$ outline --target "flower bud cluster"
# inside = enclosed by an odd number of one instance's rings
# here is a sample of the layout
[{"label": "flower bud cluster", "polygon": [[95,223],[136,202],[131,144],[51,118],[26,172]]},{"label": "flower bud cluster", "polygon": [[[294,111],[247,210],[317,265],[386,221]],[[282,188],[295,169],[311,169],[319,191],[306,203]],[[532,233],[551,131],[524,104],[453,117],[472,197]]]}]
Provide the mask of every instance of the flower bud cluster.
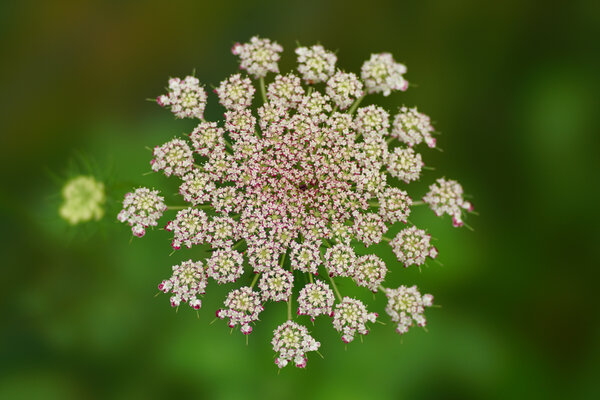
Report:
[{"label": "flower bud cluster", "polygon": [[94,219],[95,220],[101,219],[104,214],[104,210],[103,206],[106,201],[105,191],[103,183],[98,181],[92,176],[85,176],[81,175],[73,178],[66,182],[62,189],[62,196],[64,201],[59,210],[59,215],[68,222],[73,225]]}]

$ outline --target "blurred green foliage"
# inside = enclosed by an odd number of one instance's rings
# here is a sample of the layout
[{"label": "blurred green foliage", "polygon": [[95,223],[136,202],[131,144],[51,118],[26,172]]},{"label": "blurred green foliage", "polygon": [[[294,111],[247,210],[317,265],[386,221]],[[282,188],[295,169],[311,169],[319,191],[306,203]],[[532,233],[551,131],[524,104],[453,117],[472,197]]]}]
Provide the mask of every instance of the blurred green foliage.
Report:
[{"label": "blurred green foliage", "polygon": [[[303,1],[197,2],[175,1],[25,0],[0,3],[1,158],[2,286],[0,293],[0,399],[161,398],[180,396],[211,399],[270,398],[360,399],[365,398],[429,399],[600,398],[597,382],[600,355],[597,293],[598,269],[598,131],[600,51],[600,3],[596,1],[545,2],[527,1]],[[421,270],[392,267],[388,284],[416,284],[443,308],[428,310],[428,333],[417,328],[400,338],[391,325],[375,325],[364,341],[345,346],[323,316],[313,330],[325,358],[310,357],[306,371],[287,367],[278,375],[269,341],[273,329],[285,316],[285,304],[268,306],[247,347],[241,333],[230,333],[222,320],[209,325],[228,288],[211,285],[199,315],[185,307],[174,313],[165,295],[154,298],[157,283],[169,275],[171,265],[189,257],[202,257],[202,249],[183,250],[170,257],[168,232],[157,230],[130,242],[130,231],[115,220],[123,193],[135,185],[159,186],[175,202],[175,183],[160,175],[148,175],[150,148],[192,128],[194,122],[178,120],[144,99],[161,94],[168,78],[195,72],[203,83],[215,85],[238,67],[229,47],[256,34],[274,39],[286,48],[280,66],[284,72],[295,66],[294,43],[312,44],[319,41],[327,48],[338,49],[339,67],[356,72],[372,52],[389,51],[408,66],[409,92],[372,100],[393,110],[400,105],[416,105],[435,120],[443,153],[424,151],[424,161],[438,170],[428,171],[410,193],[418,198],[439,174],[461,181],[481,216],[469,219],[476,232],[453,229],[448,219],[435,219],[432,213],[421,209],[411,218],[436,236],[443,268],[435,264]],[[99,223],[72,228],[58,217],[61,179],[92,171],[106,181],[109,201],[106,217]],[[373,309],[383,314],[384,300],[341,281],[341,290],[367,299]],[[213,95],[206,111],[215,120],[221,112]],[[383,245],[377,251],[391,263],[392,252]]]}]

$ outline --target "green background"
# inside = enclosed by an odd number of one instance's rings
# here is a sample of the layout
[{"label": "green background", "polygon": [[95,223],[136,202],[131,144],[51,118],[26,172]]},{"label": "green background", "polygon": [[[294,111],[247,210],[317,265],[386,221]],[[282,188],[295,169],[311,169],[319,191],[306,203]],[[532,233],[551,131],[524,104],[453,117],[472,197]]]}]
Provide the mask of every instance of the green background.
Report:
[{"label": "green background", "polygon": [[[421,399],[600,398],[599,377],[598,270],[598,133],[600,50],[600,2],[592,1],[546,2],[522,1],[250,1],[3,1],[0,6],[1,197],[0,398],[211,398]],[[400,338],[392,325],[373,325],[371,334],[345,347],[324,316],[311,328],[325,358],[311,354],[305,371],[287,367],[278,375],[269,341],[273,328],[285,318],[285,304],[268,306],[247,347],[240,332],[231,334],[223,321],[208,325],[230,287],[210,285],[198,318],[187,306],[174,313],[165,294],[154,299],[157,283],[170,275],[170,266],[188,257],[202,257],[201,250],[183,250],[170,257],[169,234],[158,229],[130,243],[130,231],[115,220],[123,194],[134,185],[156,186],[168,194],[171,205],[178,201],[174,182],[160,175],[148,175],[151,147],[190,130],[194,122],[175,120],[170,113],[143,99],[162,94],[167,78],[195,72],[204,84],[214,85],[238,69],[229,47],[256,34],[278,41],[285,49],[280,66],[283,72],[295,66],[295,41],[337,49],[339,67],[356,72],[372,52],[388,51],[408,66],[407,78],[413,85],[408,92],[367,98],[392,110],[405,103],[430,115],[443,135],[437,140],[444,153],[422,149],[425,163],[434,166],[408,192],[419,198],[438,175],[460,180],[480,215],[468,218],[476,232],[452,228],[449,219],[437,219],[427,210],[417,210],[412,219],[435,235],[443,267],[433,263],[421,270],[400,268],[387,246],[375,248],[392,266],[386,285],[416,284],[442,307],[427,310],[428,332],[415,328]],[[101,222],[72,228],[58,218],[61,180],[90,170],[108,182],[108,213]],[[343,293],[356,293],[383,315],[384,300],[341,280]],[[216,120],[222,112],[211,93],[207,117]]]}]

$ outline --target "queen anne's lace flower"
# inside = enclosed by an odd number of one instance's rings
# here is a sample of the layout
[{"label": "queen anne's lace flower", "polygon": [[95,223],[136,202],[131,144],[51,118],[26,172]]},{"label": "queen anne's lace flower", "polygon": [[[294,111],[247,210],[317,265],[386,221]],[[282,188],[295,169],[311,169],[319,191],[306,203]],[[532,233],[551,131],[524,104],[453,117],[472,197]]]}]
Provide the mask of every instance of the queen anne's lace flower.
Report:
[{"label": "queen anne's lace flower", "polygon": [[413,320],[417,325],[422,327],[426,325],[426,320],[423,314],[425,307],[430,307],[433,303],[433,296],[429,294],[421,295],[416,286],[409,287],[405,286],[401,286],[396,289],[386,289],[385,293],[388,299],[388,303],[386,307],[386,311],[390,316],[393,322],[399,323],[396,330],[400,335],[406,333],[413,324]]},{"label": "queen anne's lace flower", "polygon": [[293,277],[292,273],[281,268],[278,267],[267,271],[262,274],[258,285],[261,291],[263,301],[270,300],[277,302],[287,300],[292,293],[294,277]]},{"label": "queen anne's lace flower", "polygon": [[207,275],[215,280],[219,284],[234,282],[243,274],[243,255],[239,252],[230,248],[225,248],[214,251],[210,259],[205,262],[207,266],[206,271]]},{"label": "queen anne's lace flower", "polygon": [[363,95],[362,84],[355,74],[338,71],[327,81],[326,93],[340,109],[344,110],[350,106],[355,100]]},{"label": "queen anne's lace flower", "polygon": [[393,152],[388,156],[387,163],[387,169],[390,174],[391,175],[407,183],[418,180],[423,166],[422,158],[420,154],[415,152],[412,148],[406,148],[396,147]]},{"label": "queen anne's lace flower", "polygon": [[217,123],[213,122],[202,122],[190,133],[190,138],[194,151],[201,156],[207,156],[217,148],[224,147],[223,129],[217,126]]},{"label": "queen anne's lace flower", "polygon": [[297,315],[309,315],[313,321],[318,315],[331,315],[334,302],[334,295],[329,285],[317,279],[314,283],[307,284],[299,293]]},{"label": "queen anne's lace flower", "polygon": [[354,274],[356,255],[352,247],[346,244],[339,243],[327,249],[324,255],[325,262],[324,264],[331,277],[332,276],[339,276],[348,277]]},{"label": "queen anne's lace flower", "polygon": [[264,310],[260,300],[260,294],[254,291],[249,287],[240,287],[242,288],[231,291],[228,295],[224,303],[226,308],[217,310],[216,315],[219,319],[229,318],[229,327],[233,328],[240,324],[240,329],[243,334],[250,334],[252,331],[251,323],[258,320],[259,314]]},{"label": "queen anne's lace flower", "polygon": [[388,129],[390,125],[389,120],[389,113],[382,108],[371,104],[370,106],[359,108],[355,119],[356,127],[359,133],[366,137],[370,137],[372,134],[384,136],[388,134]]},{"label": "queen anne's lace flower", "polygon": [[167,280],[162,281],[158,286],[159,290],[165,293],[171,292],[172,296],[170,300],[172,307],[178,307],[183,302],[187,302],[193,308],[197,310],[201,307],[201,301],[198,296],[204,294],[207,283],[206,275],[201,261],[193,262],[191,259],[173,267],[173,275]]},{"label": "queen anne's lace flower", "polygon": [[68,222],[73,225],[93,219],[97,220],[101,219],[104,214],[104,210],[103,206],[106,200],[104,188],[104,184],[98,181],[92,176],[78,176],[69,180],[62,188],[62,194],[64,201],[59,210],[59,215]]},{"label": "queen anne's lace flower", "polygon": [[370,254],[359,257],[355,262],[353,277],[358,286],[363,286],[369,288],[372,292],[377,292],[379,286],[385,278],[387,272],[387,268],[383,260],[374,254]]},{"label": "queen anne's lace flower", "polygon": [[353,341],[354,337],[357,332],[362,335],[366,335],[369,332],[366,326],[368,322],[374,323],[378,315],[377,313],[369,313],[363,303],[359,300],[348,297],[344,297],[341,303],[336,304],[333,314],[333,326],[338,332],[342,333],[342,341],[345,343],[349,343]]},{"label": "queen anne's lace flower", "polygon": [[403,74],[406,73],[406,67],[402,64],[395,62],[391,54],[387,53],[372,54],[370,59],[363,64],[361,76],[369,93],[383,93],[384,96],[388,96],[393,90],[398,90],[405,91],[408,87],[408,82],[403,78]]},{"label": "queen anne's lace flower", "polygon": [[287,321],[278,327],[274,332],[272,343],[274,351],[279,354],[274,363],[280,368],[285,367],[289,361],[294,361],[297,368],[304,368],[307,362],[306,353],[310,351],[317,351],[320,345],[308,332],[306,328],[292,321]]},{"label": "queen anne's lace flower", "polygon": [[292,269],[315,274],[317,274],[317,268],[321,263],[319,247],[320,249],[320,243],[313,242],[305,239],[302,243],[294,242],[290,242],[291,252],[290,256]]},{"label": "queen anne's lace flower", "polygon": [[183,182],[180,186],[179,191],[185,201],[194,205],[201,204],[210,200],[210,193],[215,189],[215,185],[208,175],[196,169],[195,169],[182,177]]},{"label": "queen anne's lace flower", "polygon": [[430,190],[422,200],[427,203],[437,216],[441,216],[446,213],[452,216],[453,225],[458,228],[464,224],[461,218],[461,214],[462,210],[473,211],[473,207],[471,203],[464,200],[462,186],[457,182],[453,180],[447,180],[441,177],[436,184],[432,184],[429,188]]},{"label": "queen anne's lace flower", "polygon": [[232,54],[240,56],[240,68],[244,69],[255,78],[262,78],[269,72],[279,73],[278,63],[280,57],[279,54],[284,49],[276,42],[272,42],[268,39],[262,39],[256,36],[251,38],[249,43],[242,44],[236,43],[232,49]]},{"label": "queen anne's lace flower", "polygon": [[291,73],[285,76],[277,75],[272,83],[268,85],[267,97],[271,103],[279,106],[283,108],[295,108],[302,100],[305,92],[303,87],[302,87],[300,78]]},{"label": "queen anne's lace flower", "polygon": [[220,103],[227,109],[243,109],[251,106],[253,97],[255,90],[254,86],[249,78],[242,78],[241,74],[234,74],[227,79],[221,82],[220,86],[215,91],[219,98]]},{"label": "queen anne's lace flower", "polygon": [[390,244],[399,261],[403,263],[405,267],[412,265],[421,265],[425,263],[427,257],[433,258],[437,257],[438,253],[437,249],[430,244],[431,236],[424,231],[413,226],[404,229],[397,234]]},{"label": "queen anne's lace flower", "polygon": [[327,51],[320,45],[314,45],[311,47],[300,47],[296,49],[296,53],[298,56],[298,70],[302,75],[303,78],[307,83],[312,84],[326,81],[334,72],[337,59],[334,53]]},{"label": "queen anne's lace flower", "polygon": [[434,129],[428,116],[417,111],[417,108],[408,108],[404,106],[400,108],[399,112],[394,118],[393,127],[391,132],[391,136],[412,147],[424,141],[431,149],[436,146],[436,140],[432,135]]},{"label": "queen anne's lace flower", "polygon": [[174,139],[161,146],[155,147],[153,154],[155,158],[151,161],[152,169],[155,171],[163,170],[166,176],[170,176],[173,174],[177,176],[182,176],[191,170],[194,163],[194,159],[190,148],[186,142],[180,139]]},{"label": "queen anne's lace flower", "polygon": [[169,91],[167,95],[158,96],[157,101],[160,106],[169,106],[172,112],[179,118],[190,118],[203,119],[203,114],[205,109],[207,97],[205,90],[200,85],[198,79],[192,76],[188,76],[183,80],[176,78],[169,79]]},{"label": "queen anne's lace flower", "polygon": [[399,221],[405,223],[407,222],[407,219],[410,214],[410,207],[413,203],[411,198],[408,196],[407,192],[394,187],[388,187],[378,196],[379,206],[379,213],[386,222],[394,223]]},{"label": "queen anne's lace flower", "polygon": [[365,244],[366,247],[381,241],[382,237],[387,231],[388,229],[383,220],[378,214],[372,213],[365,214],[359,214],[355,216],[354,231],[357,239]]},{"label": "queen anne's lace flower", "polygon": [[180,249],[182,244],[189,248],[193,245],[201,244],[206,239],[206,231],[208,223],[208,218],[205,212],[201,210],[191,208],[187,208],[178,212],[176,218],[173,220],[168,222],[165,228],[168,232],[173,232],[174,236],[172,243],[172,247],[176,250]]},{"label": "queen anne's lace flower", "polygon": [[[413,227],[402,230],[393,240],[385,236],[391,224],[408,221],[413,203],[407,192],[392,186],[399,179],[407,183],[419,178],[423,160],[412,148],[424,140],[431,148],[434,144],[429,118],[404,107],[395,118],[390,133],[390,114],[381,107],[372,104],[358,109],[365,93],[382,93],[387,96],[394,90],[406,90],[408,85],[402,76],[407,69],[386,53],[373,55],[362,67],[362,82],[352,73],[336,72],[336,56],[319,45],[297,48],[299,75],[279,73],[278,64],[281,45],[255,36],[248,43],[235,45],[232,50],[240,59],[240,66],[252,77],[259,78],[260,97],[244,73],[231,75],[215,90],[226,111],[221,121],[209,122],[202,119],[206,95],[195,78],[186,83],[174,79],[171,93],[158,99],[179,116],[193,116],[201,120],[186,140],[175,139],[154,150],[153,170],[180,177],[178,203],[168,208],[182,210],[165,226],[173,235],[173,248],[203,244],[198,254],[211,253],[205,261],[206,271],[199,265],[195,271],[196,295],[204,292],[207,276],[221,284],[248,279],[247,286],[231,291],[217,316],[248,335],[263,308],[261,302],[288,300],[287,322],[275,331],[273,346],[279,354],[276,362],[281,368],[291,360],[301,367],[305,365],[305,352],[319,347],[305,329],[294,322],[294,282],[310,282],[299,291],[297,313],[313,318],[328,313],[345,342],[351,342],[357,333],[367,334],[366,322],[375,322],[377,314],[368,312],[362,301],[343,296],[335,281],[348,276],[358,285],[374,291],[383,291],[396,302],[388,306],[392,319],[403,327],[408,326],[407,318],[422,322],[413,304],[426,304],[429,298],[397,294],[383,285],[388,266],[375,254],[354,253],[358,241],[369,247],[376,243],[388,242],[404,266],[424,264],[426,257],[435,257],[437,253],[425,231]],[[130,224],[135,235],[143,236],[146,226],[157,226],[157,220],[167,208],[156,192],[141,188],[127,195],[119,219]],[[451,213],[455,225],[461,224],[461,212],[471,207],[462,197],[462,188],[453,181],[438,180],[423,200],[439,215]],[[199,299],[189,297],[189,291],[173,295],[175,304],[185,300],[199,308]],[[169,279],[160,288],[169,291],[175,287]],[[255,273],[252,278],[242,276],[247,266]],[[263,100],[256,110],[252,108],[256,96]],[[275,73],[272,82],[263,81],[268,72]],[[329,275],[331,288],[321,280],[325,273]],[[340,302],[334,308],[334,292]]]},{"label": "queen anne's lace flower", "polygon": [[158,191],[145,188],[139,188],[134,191],[126,194],[123,203],[123,209],[118,215],[119,222],[126,222],[132,227],[132,231],[135,236],[140,237],[144,236],[146,228],[150,226],[157,226],[157,221],[168,207],[164,203],[164,198],[158,195]]}]

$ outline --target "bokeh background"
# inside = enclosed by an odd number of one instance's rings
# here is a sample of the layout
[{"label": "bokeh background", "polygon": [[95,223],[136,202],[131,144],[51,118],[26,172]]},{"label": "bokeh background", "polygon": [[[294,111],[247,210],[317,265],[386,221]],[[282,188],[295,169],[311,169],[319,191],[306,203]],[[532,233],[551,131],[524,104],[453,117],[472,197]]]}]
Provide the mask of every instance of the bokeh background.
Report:
[{"label": "bokeh background", "polygon": [[[362,399],[418,399],[599,398],[598,249],[598,134],[600,50],[600,2],[594,1],[542,2],[517,0],[486,2],[471,0],[441,1],[177,1],[24,0],[0,2],[1,184],[0,399],[165,398],[179,396],[214,399],[269,398]],[[269,342],[273,328],[286,317],[284,304],[268,307],[247,346],[240,332],[231,333],[222,321],[209,325],[228,288],[211,286],[199,315],[185,307],[174,313],[165,295],[154,298],[157,283],[169,275],[170,266],[189,257],[202,257],[202,250],[182,251],[169,257],[169,233],[156,230],[142,240],[132,240],[129,230],[114,219],[124,192],[136,185],[155,186],[174,194],[175,182],[157,174],[149,175],[150,148],[191,129],[193,122],[180,120],[146,100],[162,93],[168,77],[195,73],[206,85],[215,85],[238,68],[230,46],[256,34],[276,40],[286,48],[280,66],[284,72],[295,66],[294,45],[320,43],[338,51],[338,66],[356,72],[372,52],[389,51],[408,66],[407,78],[414,85],[405,93],[368,99],[392,109],[402,104],[417,106],[435,120],[443,153],[423,150],[425,163],[436,166],[409,192],[418,198],[438,175],[460,180],[480,215],[468,218],[475,231],[452,228],[449,219],[436,219],[428,210],[418,210],[412,219],[435,235],[443,267],[434,263],[422,270],[393,267],[388,284],[417,284],[422,291],[434,294],[440,308],[428,309],[428,332],[418,328],[399,338],[392,325],[375,325],[363,343],[356,341],[346,348],[325,318],[311,330],[322,344],[323,359],[311,354],[306,371],[288,367],[278,374]],[[70,176],[91,171],[107,183],[109,202],[104,220],[72,228],[57,217],[62,182]],[[341,291],[359,295],[382,313],[384,300],[341,281]],[[222,112],[211,93],[207,116],[216,119]],[[392,263],[393,254],[384,245],[375,250]]]}]

